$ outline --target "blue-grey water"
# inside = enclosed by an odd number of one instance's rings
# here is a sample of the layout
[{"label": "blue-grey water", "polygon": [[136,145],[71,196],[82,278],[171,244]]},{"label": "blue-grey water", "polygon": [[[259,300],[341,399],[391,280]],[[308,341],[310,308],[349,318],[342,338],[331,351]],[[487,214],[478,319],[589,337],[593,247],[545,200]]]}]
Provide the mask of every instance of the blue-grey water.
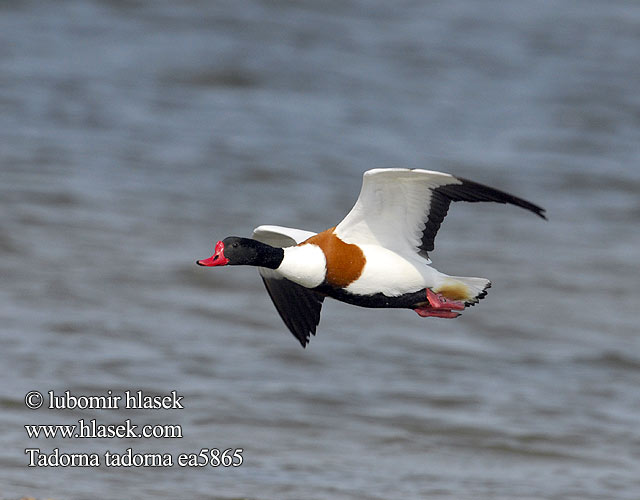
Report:
[{"label": "blue-grey water", "polygon": [[[532,499],[640,499],[640,249],[640,6],[635,0],[537,1],[454,0],[446,2],[326,1],[42,1],[0,2],[0,498],[111,499]],[[197,268],[195,259],[210,256],[216,241],[228,235],[247,235],[259,224],[276,224],[319,231],[338,223],[355,201],[365,169],[390,165],[444,170],[515,193],[548,209],[548,223],[516,207],[454,204],[431,257],[442,272],[491,278],[493,287],[485,300],[456,320],[422,319],[411,311],[364,310],[327,299],[318,333],[305,351],[285,329],[253,268]],[[27,448],[74,453],[181,453],[216,448],[244,448],[241,467],[28,467]],[[175,390],[184,397],[184,410],[28,410],[22,400],[30,390],[92,395],[141,390],[157,396]],[[100,423],[181,424],[182,439],[28,439],[24,424],[69,424],[94,418]]]}]

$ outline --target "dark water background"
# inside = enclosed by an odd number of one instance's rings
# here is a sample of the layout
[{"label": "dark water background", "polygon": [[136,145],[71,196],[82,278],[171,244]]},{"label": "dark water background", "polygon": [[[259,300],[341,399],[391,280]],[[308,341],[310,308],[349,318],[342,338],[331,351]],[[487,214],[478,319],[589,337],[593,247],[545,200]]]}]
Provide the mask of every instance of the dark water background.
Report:
[{"label": "dark water background", "polygon": [[[446,2],[132,1],[0,1],[0,498],[111,499],[131,498],[288,499],[640,499],[640,342],[638,320],[640,273],[640,6],[636,1],[529,1],[454,0]],[[260,223],[278,224],[319,231],[337,223],[355,202],[364,169],[390,166],[420,167],[448,171],[519,194],[548,208],[549,223],[513,207],[455,204],[438,238],[434,264],[447,273],[488,277],[495,283],[487,299],[457,320],[422,319],[410,311],[370,311],[327,300],[317,338],[304,351],[284,328],[252,268],[201,269],[193,261],[211,255],[215,241],[230,234],[247,235]],[[28,468],[25,447],[72,452],[196,452],[205,447],[244,447],[245,464],[238,468]],[[142,389],[153,395],[179,390],[186,409],[165,411],[27,410],[22,400],[28,390],[99,394]],[[27,439],[23,424],[75,423],[79,418],[183,425],[183,440]]]}]

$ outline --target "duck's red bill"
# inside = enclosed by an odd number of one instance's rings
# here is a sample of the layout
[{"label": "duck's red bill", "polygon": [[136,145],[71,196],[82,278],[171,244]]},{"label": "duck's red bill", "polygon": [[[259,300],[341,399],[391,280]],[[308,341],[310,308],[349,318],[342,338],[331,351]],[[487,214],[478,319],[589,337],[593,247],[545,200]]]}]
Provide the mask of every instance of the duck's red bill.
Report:
[{"label": "duck's red bill", "polygon": [[218,241],[215,247],[215,253],[210,258],[198,260],[196,262],[198,265],[210,267],[215,266],[222,266],[228,264],[229,260],[224,255],[224,245],[222,241]]}]

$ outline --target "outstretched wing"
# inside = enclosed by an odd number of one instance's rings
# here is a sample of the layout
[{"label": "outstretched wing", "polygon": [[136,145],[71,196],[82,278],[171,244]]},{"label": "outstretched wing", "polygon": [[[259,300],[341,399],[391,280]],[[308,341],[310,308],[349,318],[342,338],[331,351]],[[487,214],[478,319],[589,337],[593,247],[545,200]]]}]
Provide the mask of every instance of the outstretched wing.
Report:
[{"label": "outstretched wing", "polygon": [[[285,325],[304,347],[309,341],[311,335],[315,335],[317,326],[320,320],[320,314],[323,302],[324,296],[284,278],[278,273],[271,269],[259,267],[259,271],[268,293]],[[268,225],[264,225],[256,228],[253,233],[253,238],[269,245],[279,247],[293,246],[317,234],[312,232],[291,228]]]},{"label": "outstretched wing", "polygon": [[256,240],[267,244],[273,246],[282,248],[296,245],[317,234],[316,233],[304,230],[273,225],[262,225],[255,228],[251,237]]},{"label": "outstretched wing", "polygon": [[452,201],[463,201],[474,202],[487,201],[512,204],[531,211],[545,219],[544,209],[532,203],[499,190],[471,181],[440,172],[417,169],[388,168],[370,170],[364,173],[362,187],[359,197],[351,211],[336,228],[335,232],[346,243],[365,243],[379,245],[404,254],[416,253],[428,259],[428,252],[433,250],[435,237]]}]

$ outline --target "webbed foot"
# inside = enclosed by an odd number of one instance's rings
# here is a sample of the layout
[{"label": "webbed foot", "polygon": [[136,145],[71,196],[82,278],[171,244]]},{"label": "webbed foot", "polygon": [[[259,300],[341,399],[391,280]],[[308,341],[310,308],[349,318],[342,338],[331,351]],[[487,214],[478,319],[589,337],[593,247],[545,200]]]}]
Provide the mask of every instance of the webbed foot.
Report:
[{"label": "webbed foot", "polygon": [[450,300],[438,293],[432,291],[431,289],[427,288],[426,291],[426,295],[429,305],[416,308],[414,310],[419,316],[424,317],[457,318],[461,313],[454,311],[460,311],[465,309],[465,303],[460,301]]}]

